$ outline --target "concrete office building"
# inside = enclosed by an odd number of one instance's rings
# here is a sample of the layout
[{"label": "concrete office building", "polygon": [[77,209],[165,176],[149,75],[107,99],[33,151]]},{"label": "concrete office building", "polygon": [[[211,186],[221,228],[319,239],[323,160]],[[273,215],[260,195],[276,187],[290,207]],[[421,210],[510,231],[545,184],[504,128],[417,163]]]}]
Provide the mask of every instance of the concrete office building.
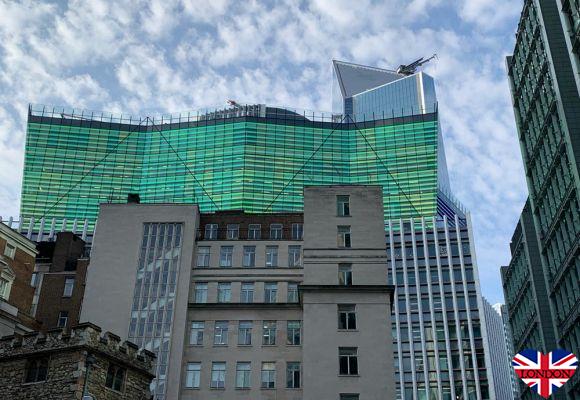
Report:
[{"label": "concrete office building", "polygon": [[514,371],[511,365],[512,356],[510,356],[509,350],[509,345],[506,340],[506,333],[502,317],[500,314],[501,310],[501,305],[497,304],[493,306],[483,297],[484,310],[486,319],[486,324],[491,356],[490,358],[492,363],[491,371],[493,378],[495,392],[498,399],[513,400],[517,398],[514,397],[513,380]]},{"label": "concrete office building", "polygon": [[[537,257],[529,261],[541,264],[542,274],[546,283],[545,294],[535,293],[549,299],[547,310],[540,310],[553,326],[555,333],[554,347],[561,347],[576,353],[580,351],[580,117],[580,101],[578,37],[579,5],[576,0],[526,0],[517,30],[514,54],[507,59],[507,64],[516,121],[529,192],[529,206],[539,250]],[[580,397],[580,379],[577,374],[562,390],[569,399]],[[513,326],[514,342],[525,340],[517,326]],[[511,311],[515,304],[506,300],[512,321]]]},{"label": "concrete office building", "polygon": [[454,208],[455,218],[441,217],[388,221],[387,225],[389,266],[389,282],[396,285],[396,295],[392,318],[398,392],[397,398],[408,399],[423,399],[438,398],[449,400],[458,398],[473,399],[495,399],[491,366],[485,320],[469,219],[459,208]]},{"label": "concrete office building", "polygon": [[395,395],[391,327],[389,315],[394,287],[387,285],[387,276],[381,188],[364,186],[305,187],[305,213],[254,214],[232,211],[200,215],[195,205],[102,204],[94,244],[82,316],[115,331],[157,354],[156,398],[209,399],[265,398],[288,399],[392,399]]}]

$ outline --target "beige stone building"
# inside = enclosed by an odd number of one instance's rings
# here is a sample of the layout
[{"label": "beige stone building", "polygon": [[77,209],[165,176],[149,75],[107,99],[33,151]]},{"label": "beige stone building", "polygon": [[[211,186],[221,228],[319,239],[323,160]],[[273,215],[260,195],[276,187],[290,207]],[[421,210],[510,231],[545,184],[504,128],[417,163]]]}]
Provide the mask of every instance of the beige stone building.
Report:
[{"label": "beige stone building", "polygon": [[154,387],[157,399],[314,399],[365,400],[394,399],[395,395],[390,315],[393,288],[387,284],[387,273],[381,187],[370,186],[328,186],[305,188],[304,213],[249,214],[233,210],[200,215],[196,206],[176,205],[102,204],[95,236],[81,320],[93,321],[158,354]]}]

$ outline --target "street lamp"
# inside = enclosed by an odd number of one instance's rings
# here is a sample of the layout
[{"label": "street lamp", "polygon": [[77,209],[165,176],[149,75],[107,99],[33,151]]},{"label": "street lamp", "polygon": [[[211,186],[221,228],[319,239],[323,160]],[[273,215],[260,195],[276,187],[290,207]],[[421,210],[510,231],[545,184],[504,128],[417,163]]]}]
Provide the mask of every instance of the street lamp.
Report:
[{"label": "street lamp", "polygon": [[83,393],[82,400],[94,400],[93,396],[89,395],[87,391],[88,387],[88,383],[90,375],[90,367],[96,363],[96,358],[91,354],[87,354],[85,361],[86,368],[84,385],[83,386]]}]

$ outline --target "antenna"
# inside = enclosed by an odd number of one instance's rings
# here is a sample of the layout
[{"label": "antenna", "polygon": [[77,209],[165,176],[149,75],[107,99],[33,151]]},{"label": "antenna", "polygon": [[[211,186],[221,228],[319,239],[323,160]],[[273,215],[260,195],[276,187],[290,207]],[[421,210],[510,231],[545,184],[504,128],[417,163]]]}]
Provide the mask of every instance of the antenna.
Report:
[{"label": "antenna", "polygon": [[413,74],[416,73],[418,68],[425,64],[434,59],[438,59],[438,58],[437,54],[433,54],[432,56],[425,60],[423,56],[412,63],[407,65],[400,65],[397,70],[397,73],[408,76]]}]

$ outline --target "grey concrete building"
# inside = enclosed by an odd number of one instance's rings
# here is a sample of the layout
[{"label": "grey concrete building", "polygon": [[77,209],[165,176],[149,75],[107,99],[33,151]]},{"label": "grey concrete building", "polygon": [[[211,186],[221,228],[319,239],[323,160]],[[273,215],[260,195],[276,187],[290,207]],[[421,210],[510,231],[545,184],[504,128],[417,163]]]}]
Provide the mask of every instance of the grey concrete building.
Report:
[{"label": "grey concrete building", "polygon": [[388,285],[384,233],[382,192],[379,186],[330,186],[305,188],[305,213],[248,214],[241,211],[227,211],[200,215],[197,206],[179,205],[106,204],[101,206],[94,238],[81,321],[90,320],[156,353],[158,357],[154,385],[156,399],[307,399],[378,400],[395,398],[390,312],[393,287]]},{"label": "grey concrete building", "polygon": [[180,378],[187,317],[187,309],[194,253],[195,237],[199,221],[198,207],[194,205],[146,205],[131,203],[127,204],[101,204],[99,216],[99,225],[94,236],[91,257],[91,266],[88,270],[85,294],[80,320],[92,322],[156,354],[157,358],[153,388],[157,399],[175,399],[180,386]]},{"label": "grey concrete building", "polygon": [[483,297],[484,310],[489,346],[489,350],[492,355],[491,360],[491,372],[493,375],[494,387],[497,399],[514,400],[514,396],[513,381],[514,371],[511,365],[511,361],[512,357],[508,350],[508,344],[506,341],[506,333],[502,317],[497,310],[501,305],[497,304],[493,306]]}]

